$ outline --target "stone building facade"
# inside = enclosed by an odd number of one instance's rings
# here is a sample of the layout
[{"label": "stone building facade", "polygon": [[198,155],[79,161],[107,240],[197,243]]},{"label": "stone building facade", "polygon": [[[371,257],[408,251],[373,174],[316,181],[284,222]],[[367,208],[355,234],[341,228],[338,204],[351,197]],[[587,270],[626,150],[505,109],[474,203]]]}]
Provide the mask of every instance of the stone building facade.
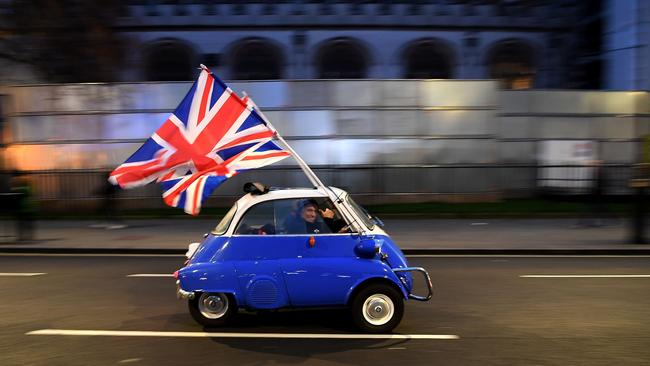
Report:
[{"label": "stone building facade", "polygon": [[[376,0],[351,1],[269,0],[132,0],[122,2],[114,17],[112,29],[121,36],[127,47],[127,58],[120,64],[118,81],[169,81],[194,79],[198,63],[207,64],[226,80],[321,79],[367,78],[372,79],[500,79],[505,88],[521,89],[534,88],[572,89],[629,88],[609,81],[620,77],[616,70],[627,66],[629,73],[641,72],[640,68],[628,68],[643,56],[633,49],[648,38],[643,31],[644,19],[633,10],[647,7],[642,0],[405,0],[396,1]],[[5,83],[40,82],[24,67],[5,65],[1,76]],[[629,24],[639,29],[637,38],[629,38]],[[65,0],[67,10],[73,11],[77,1]],[[11,0],[3,0],[4,9],[10,9]],[[618,52],[622,46],[632,50]]]},{"label": "stone building facade", "polygon": [[119,22],[120,30],[137,45],[124,75],[125,80],[187,80],[192,78],[195,64],[202,63],[215,68],[225,79],[238,80],[269,79],[329,79],[333,78],[408,79],[501,79],[505,88],[563,88],[579,86],[582,75],[572,75],[572,65],[587,52],[580,39],[589,31],[589,22],[584,22],[585,14],[594,11],[589,1],[556,0],[552,1],[288,1],[281,2],[267,1],[217,2],[149,1],[135,2],[125,7]]}]

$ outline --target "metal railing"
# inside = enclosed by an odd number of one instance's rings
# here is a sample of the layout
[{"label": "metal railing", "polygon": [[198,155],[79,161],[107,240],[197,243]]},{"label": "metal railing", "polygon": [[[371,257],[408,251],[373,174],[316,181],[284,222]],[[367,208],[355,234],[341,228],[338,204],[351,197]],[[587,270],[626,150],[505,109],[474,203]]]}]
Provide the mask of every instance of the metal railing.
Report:
[{"label": "metal railing", "polygon": [[[419,202],[461,199],[465,201],[498,199],[518,197],[532,197],[540,193],[571,195],[589,194],[596,183],[593,167],[582,165],[482,164],[459,164],[455,165],[406,165],[318,166],[312,167],[325,184],[343,188],[358,197],[361,202],[374,204],[402,202]],[[35,197],[44,211],[60,211],[97,208],[106,197],[108,172],[103,170],[53,170],[23,172],[34,189]],[[241,187],[247,181],[259,181],[270,185],[283,187],[308,186],[308,182],[298,167],[286,167],[278,166],[244,172],[230,179],[215,191],[207,206],[226,206],[242,195]],[[161,199],[161,190],[157,184],[150,184],[144,187],[119,191],[115,197],[119,200],[121,208],[128,209],[165,207]],[[632,164],[603,164],[602,194],[623,195],[630,194],[629,181],[632,177]],[[10,174],[3,174],[6,180]]]}]

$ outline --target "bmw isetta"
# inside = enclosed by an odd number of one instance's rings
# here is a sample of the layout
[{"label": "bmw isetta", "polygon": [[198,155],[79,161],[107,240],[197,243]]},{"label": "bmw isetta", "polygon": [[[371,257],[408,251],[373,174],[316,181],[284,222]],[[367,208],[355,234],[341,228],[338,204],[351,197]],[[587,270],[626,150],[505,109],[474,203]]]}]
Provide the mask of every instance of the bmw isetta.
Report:
[{"label": "bmw isetta", "polygon": [[[348,307],[356,324],[362,331],[374,333],[391,332],[402,319],[405,299],[428,301],[432,295],[432,287],[429,275],[423,268],[409,267],[404,254],[383,229],[381,221],[370,215],[344,191],[335,187],[295,188],[287,189],[269,188],[257,183],[247,183],[244,187],[246,194],[236,202],[214,229],[206,235],[203,243],[190,245],[185,266],[176,272],[178,297],[188,301],[190,315],[200,324],[209,327],[219,326],[227,322],[241,309],[255,311],[288,308],[331,307]],[[413,294],[413,273],[423,276],[428,292],[424,297]]]}]

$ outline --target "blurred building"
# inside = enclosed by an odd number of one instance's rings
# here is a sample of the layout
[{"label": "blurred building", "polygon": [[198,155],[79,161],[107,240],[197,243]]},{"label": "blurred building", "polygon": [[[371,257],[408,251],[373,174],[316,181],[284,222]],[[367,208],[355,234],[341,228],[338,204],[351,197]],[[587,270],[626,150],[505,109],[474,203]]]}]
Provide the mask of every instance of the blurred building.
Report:
[{"label": "blurred building", "polygon": [[[294,147],[328,184],[344,187],[372,202],[508,197],[533,194],[537,188],[566,179],[573,188],[584,188],[585,168],[572,169],[576,159],[598,157],[616,171],[613,193],[627,193],[630,164],[638,161],[639,141],[650,132],[650,99],[647,61],[649,2],[640,0],[440,1],[135,1],[120,3],[110,0],[0,1],[0,97],[0,169],[27,171],[41,199],[50,202],[52,208],[73,209],[97,199],[96,188],[104,185],[106,171],[125,161],[165,119],[189,88],[196,75],[199,62],[212,67],[223,80],[242,80],[230,84],[236,92],[247,91]],[[290,162],[231,178],[217,194],[232,198],[239,195],[242,180],[260,180],[274,185],[301,186],[301,172]],[[162,205],[157,185],[123,194],[132,207]],[[544,158],[544,151],[566,146],[567,154]],[[531,89],[617,89],[621,90],[529,90]],[[544,170],[543,165],[562,165]]]},{"label": "blurred building", "polygon": [[603,46],[602,58],[605,64],[603,89],[631,90],[650,90],[650,66],[648,62],[650,58],[650,2],[646,0],[605,0],[606,5],[603,12],[603,18],[607,20],[604,25],[602,42]]},{"label": "blurred building", "polygon": [[505,88],[563,88],[585,86],[598,89],[600,69],[592,54],[599,52],[600,43],[585,42],[586,37],[599,39],[600,1],[557,0],[553,1],[470,1],[455,0],[423,1],[406,1],[161,1],[137,1],[125,6],[118,22],[121,31],[137,42],[125,80],[187,80],[193,78],[195,65],[200,62],[216,68],[223,78],[237,80],[266,79],[330,79],[334,78],[407,79],[501,79]]},{"label": "blurred building", "polygon": [[[648,4],[642,0],[501,0],[319,1],[297,0],[292,1],[156,0],[123,1],[114,15],[112,28],[122,36],[128,50],[118,69],[120,81],[164,81],[193,79],[199,62],[214,68],[223,78],[232,80],[364,78],[375,79],[501,79],[505,88],[647,89],[648,69],[641,61],[648,51]],[[85,15],[77,1],[63,1],[65,11],[77,16]],[[35,80],[24,74],[20,76],[30,82]],[[4,77],[17,78],[16,72]]]}]

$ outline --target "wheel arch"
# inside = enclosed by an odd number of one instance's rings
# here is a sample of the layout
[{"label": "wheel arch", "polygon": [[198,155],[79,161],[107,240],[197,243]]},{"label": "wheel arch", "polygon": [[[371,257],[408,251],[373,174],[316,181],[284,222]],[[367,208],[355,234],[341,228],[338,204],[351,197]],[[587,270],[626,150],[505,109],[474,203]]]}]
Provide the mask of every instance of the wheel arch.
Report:
[{"label": "wheel arch", "polygon": [[232,295],[235,300],[238,307],[242,306],[245,300],[245,296],[240,287],[235,274],[236,272],[234,266],[229,263],[202,263],[192,264],[179,270],[179,283],[181,288],[186,291],[196,292],[196,294],[205,293],[224,293]]},{"label": "wheel arch", "polygon": [[237,293],[238,292],[231,289],[230,289],[214,287],[209,287],[211,288],[207,288],[196,290],[195,293],[196,297],[198,298],[201,294],[206,293],[222,293],[231,296],[237,306],[237,307],[241,307],[241,300],[240,302],[241,295]]},{"label": "wheel arch", "polygon": [[346,305],[350,306],[357,293],[363,289],[371,285],[381,284],[382,285],[387,285],[391,287],[400,293],[401,293],[405,300],[408,299],[408,294],[403,287],[394,280],[387,277],[371,277],[365,279],[354,286],[350,290],[347,295],[346,300]]}]

